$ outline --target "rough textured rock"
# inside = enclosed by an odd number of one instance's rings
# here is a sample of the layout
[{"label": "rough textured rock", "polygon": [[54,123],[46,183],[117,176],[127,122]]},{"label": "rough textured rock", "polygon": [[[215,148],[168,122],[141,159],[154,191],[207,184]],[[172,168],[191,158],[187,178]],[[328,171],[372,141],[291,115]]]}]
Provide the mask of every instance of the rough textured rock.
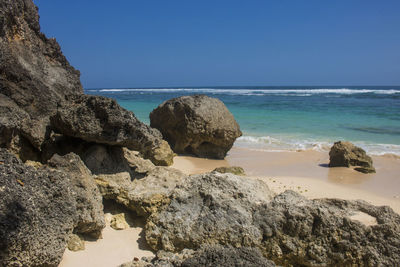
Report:
[{"label": "rough textured rock", "polygon": [[258,180],[244,179],[231,174],[212,173],[208,174],[189,176],[177,186],[171,198],[171,202],[165,210],[150,217],[145,229],[147,243],[154,249],[162,249],[168,251],[177,251],[187,248],[199,248],[202,243],[213,243],[228,244],[236,247],[241,246],[255,246],[254,239],[262,240],[262,232],[253,224],[252,217],[253,209],[256,205],[272,199],[272,194],[264,182]]},{"label": "rough textured rock", "polygon": [[115,229],[116,230],[123,230],[128,228],[129,226],[127,222],[126,223],[125,215],[124,213],[120,213],[112,216],[110,223],[111,228]]},{"label": "rough textured rock", "polygon": [[[62,171],[50,169],[46,167],[38,169],[25,165],[21,161],[4,149],[0,149],[0,262],[6,266],[57,266],[65,249],[70,234],[84,224],[83,232],[87,233],[88,227],[91,223],[86,218],[85,214],[90,214],[93,209],[86,201],[85,195],[81,198],[82,191],[90,192],[90,189],[77,188],[78,184],[74,182],[77,178],[76,174],[68,175]],[[90,228],[93,232],[98,232],[98,228]]]},{"label": "rough textured rock", "polygon": [[197,267],[212,267],[216,266],[223,267],[230,267],[234,266],[241,267],[251,267],[255,266],[266,267],[270,267],[277,266],[271,261],[265,259],[258,249],[252,248],[241,248],[225,247],[217,245],[207,245],[196,251],[186,249],[177,254],[160,251],[158,252],[156,257],[150,259],[146,258],[138,259],[128,263],[123,264],[119,267]]},{"label": "rough textured rock", "polygon": [[229,167],[219,167],[213,170],[213,171],[221,173],[231,173],[237,175],[244,176],[245,174],[244,168],[236,166],[231,166]]},{"label": "rough textured rock", "polygon": [[40,160],[43,152],[47,159],[53,155],[46,150],[53,131],[68,136],[76,137],[86,141],[112,145],[126,146],[132,149],[139,150],[145,157],[151,159],[156,165],[171,165],[174,155],[168,144],[163,140],[159,131],[152,129],[139,121],[132,113],[122,108],[113,100],[102,97],[84,95],[80,80],[80,73],[71,66],[63,55],[59,46],[55,39],[48,39],[40,32],[39,19],[36,7],[31,0],[0,0],[0,146],[5,147],[19,154],[23,160]]},{"label": "rough textured rock", "polygon": [[[203,243],[229,245],[236,247],[258,247],[264,256],[277,264],[299,266],[394,266],[400,264],[400,216],[388,207],[376,207],[361,201],[349,201],[333,199],[309,200],[292,191],[286,191],[269,201],[269,191],[260,189],[260,185],[246,185],[240,182],[241,178],[233,176],[213,173],[200,176],[189,176],[182,185],[177,187],[171,198],[169,206],[149,217],[146,227],[146,239],[151,248],[172,251],[179,251],[184,248],[198,249]],[[351,217],[355,212],[362,212],[376,218],[377,225],[365,225]],[[237,183],[230,183],[229,179],[237,179]]]},{"label": "rough textured rock", "polygon": [[329,167],[344,167],[357,166],[355,170],[365,173],[374,173],[375,171],[371,157],[369,157],[363,149],[356,146],[349,142],[338,141],[334,143],[329,153],[330,159]]},{"label": "rough textured rock", "polygon": [[90,172],[80,158],[76,154],[70,153],[64,156],[54,155],[47,164],[52,167],[57,169],[68,175],[71,186],[73,190],[73,193],[76,199],[77,219],[76,217],[77,223],[74,229],[75,234],[76,233],[87,235],[97,238],[101,237],[101,232],[105,225],[102,201],[102,197],[98,188]]},{"label": "rough textured rock", "polygon": [[150,113],[151,127],[159,129],[172,148],[177,153],[187,153],[202,157],[215,158],[220,159],[224,158],[236,139],[242,134],[238,125],[233,116],[226,107],[220,100],[203,95],[196,95],[192,96],[185,96],[169,100],[163,103]]},{"label": "rough textured rock", "polygon": [[70,235],[67,245],[68,249],[72,251],[80,251],[85,249],[85,245],[84,240],[81,239],[78,235],[74,234]]},{"label": "rough textured rock", "polygon": [[51,117],[52,128],[56,131],[65,135],[81,139],[90,142],[112,145],[123,146],[133,150],[141,151],[143,155],[159,165],[172,165],[174,155],[168,144],[162,140],[162,135],[158,130],[151,128],[138,120],[133,113],[126,110],[119,106],[116,101],[108,98],[97,96],[76,95],[68,97],[66,105],[58,108],[57,113]]},{"label": "rough textured rock", "polygon": [[169,203],[170,199],[169,197],[176,185],[178,183],[186,176],[181,172],[172,168],[162,167],[154,167],[152,170],[147,172],[146,175],[139,179],[132,179],[131,175],[127,172],[123,172],[115,174],[104,174],[95,176],[95,180],[102,194],[105,199],[115,200],[117,203],[121,204],[131,210],[135,211],[138,215],[146,217],[155,212],[161,207]]}]

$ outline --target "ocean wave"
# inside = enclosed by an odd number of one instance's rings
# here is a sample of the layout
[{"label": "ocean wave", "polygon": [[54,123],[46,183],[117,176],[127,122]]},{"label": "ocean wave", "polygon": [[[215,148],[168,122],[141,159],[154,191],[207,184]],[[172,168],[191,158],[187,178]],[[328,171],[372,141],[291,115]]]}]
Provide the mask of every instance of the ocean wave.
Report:
[{"label": "ocean wave", "polygon": [[122,89],[88,89],[88,91],[93,91],[109,93],[122,92],[131,92],[154,93],[172,93],[176,92],[189,93],[221,94],[242,95],[272,95],[295,96],[308,96],[325,94],[332,95],[337,95],[368,94],[389,95],[400,94],[400,90],[396,89],[356,89],[342,88],[330,89],[326,88],[294,89],[234,89],[208,88],[128,88]]},{"label": "ocean wave", "polygon": [[[254,150],[261,151],[275,152],[290,151],[300,151],[311,150],[328,153],[330,149],[334,143],[332,141],[308,140],[301,140],[294,138],[276,138],[269,136],[243,136],[236,139],[235,146],[247,148]],[[378,156],[387,155],[391,155],[400,156],[400,145],[390,144],[380,144],[368,143],[360,141],[354,141],[353,143],[358,146],[364,149],[368,154]]]}]

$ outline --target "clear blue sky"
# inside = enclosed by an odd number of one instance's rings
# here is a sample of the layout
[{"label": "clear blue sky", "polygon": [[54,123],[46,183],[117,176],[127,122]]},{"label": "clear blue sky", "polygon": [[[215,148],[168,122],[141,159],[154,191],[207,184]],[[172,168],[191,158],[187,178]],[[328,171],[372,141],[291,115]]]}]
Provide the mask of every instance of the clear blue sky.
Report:
[{"label": "clear blue sky", "polygon": [[277,0],[273,1],[261,0],[178,0],[140,0],[94,1],[72,0],[34,0],[40,10],[42,31],[49,37],[56,37],[71,64],[80,70],[82,83],[87,88],[145,87],[226,85],[400,85],[400,0],[334,0],[330,1],[314,0]]}]

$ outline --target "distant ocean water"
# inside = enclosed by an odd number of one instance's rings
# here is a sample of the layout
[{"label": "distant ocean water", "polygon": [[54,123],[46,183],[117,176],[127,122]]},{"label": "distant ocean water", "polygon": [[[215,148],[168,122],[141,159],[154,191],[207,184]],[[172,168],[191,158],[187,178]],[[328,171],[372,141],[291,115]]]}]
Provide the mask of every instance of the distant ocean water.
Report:
[{"label": "distant ocean water", "polygon": [[89,89],[85,90],[87,94],[102,95],[116,99],[121,106],[134,112],[137,117],[149,125],[149,113],[165,100],[183,95],[204,94],[221,99],[233,114],[240,125],[243,136],[236,141],[235,145],[252,149],[274,151],[290,151],[310,149],[327,151],[335,140],[349,140],[362,147],[370,153],[375,155],[392,154],[400,155],[400,86],[382,87],[327,87],[218,87],[196,88],[148,88],[104,89]]}]

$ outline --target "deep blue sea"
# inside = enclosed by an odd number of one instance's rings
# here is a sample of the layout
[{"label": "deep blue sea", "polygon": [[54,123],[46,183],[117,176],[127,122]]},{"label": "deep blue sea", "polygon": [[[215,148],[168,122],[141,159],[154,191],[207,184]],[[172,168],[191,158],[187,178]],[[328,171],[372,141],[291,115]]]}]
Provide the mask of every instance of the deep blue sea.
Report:
[{"label": "deep blue sea", "polygon": [[104,89],[85,89],[86,93],[106,96],[116,99],[121,106],[133,112],[142,121],[149,124],[149,113],[165,100],[183,95],[202,94],[218,98],[225,103],[229,110],[233,113],[241,128],[244,135],[235,142],[236,146],[272,151],[313,149],[327,151],[334,141],[341,140],[349,140],[362,147],[372,154],[378,155],[389,153],[400,155],[400,86],[380,87],[370,87],[366,86],[356,87],[343,86],[335,87],[325,86],[313,87],[218,87],[196,88],[148,88]]}]

